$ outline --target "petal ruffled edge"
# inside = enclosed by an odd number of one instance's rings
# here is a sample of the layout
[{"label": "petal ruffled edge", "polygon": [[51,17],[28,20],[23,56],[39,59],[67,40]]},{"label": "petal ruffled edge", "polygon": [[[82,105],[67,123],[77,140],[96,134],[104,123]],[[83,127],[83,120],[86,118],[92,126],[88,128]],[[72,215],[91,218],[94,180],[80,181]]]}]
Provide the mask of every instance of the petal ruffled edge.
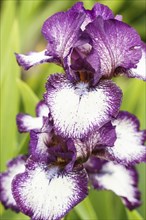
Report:
[{"label": "petal ruffled edge", "polygon": [[117,117],[117,118],[112,121],[113,126],[115,126],[115,127],[117,138],[113,147],[109,148],[109,147],[105,148],[104,151],[98,153],[96,154],[108,160],[110,160],[123,165],[128,166],[134,165],[137,163],[146,162],[146,146],[144,146],[144,142],[146,141],[146,130],[144,130],[140,131],[139,128],[140,124],[136,116],[130,113],[125,111],[120,111]]},{"label": "petal ruffled edge", "polygon": [[69,172],[63,171],[60,167],[51,165],[49,167],[47,164],[41,163],[36,162],[29,158],[26,168],[27,166],[26,171],[22,174],[17,175],[13,181],[12,185],[13,195],[21,211],[25,214],[36,220],[48,220],[48,218],[53,220],[57,220],[64,216],[76,205],[84,199],[87,195],[88,190],[87,183],[87,175],[85,170],[76,168]]},{"label": "petal ruffled edge", "polygon": [[[90,173],[89,171],[89,177],[91,182],[95,189],[100,190],[110,190],[112,191],[119,196],[120,196],[123,202],[127,207],[128,209],[132,210],[139,206],[141,204],[140,197],[140,193],[138,189],[138,174],[135,168],[133,167],[127,168],[121,165],[117,164],[115,164],[112,162],[103,161],[103,163],[99,161],[98,163],[98,160],[96,165],[94,160],[94,166],[95,168],[95,164],[99,170],[95,173]],[[100,163],[100,166],[97,164]]]}]

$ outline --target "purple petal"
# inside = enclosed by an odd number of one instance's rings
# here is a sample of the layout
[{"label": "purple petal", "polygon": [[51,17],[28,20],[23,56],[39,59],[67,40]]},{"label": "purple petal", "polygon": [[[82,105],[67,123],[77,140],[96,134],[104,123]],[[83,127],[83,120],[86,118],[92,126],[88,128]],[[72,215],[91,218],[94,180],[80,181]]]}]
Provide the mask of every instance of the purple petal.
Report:
[{"label": "purple petal", "polygon": [[18,114],[16,119],[19,132],[29,132],[30,130],[37,129],[41,129],[43,125],[43,123],[44,121],[42,117],[33,117],[29,115],[20,113],[21,114]]},{"label": "purple petal", "polygon": [[60,12],[55,14],[46,20],[42,28],[42,33],[48,42],[47,53],[47,54],[57,58],[60,58],[62,61],[62,58],[66,57],[70,49],[77,41],[80,35],[80,27],[83,21],[85,16],[84,13],[78,12],[73,8],[72,8],[66,12]]},{"label": "purple petal", "polygon": [[91,11],[92,17],[92,21],[99,16],[100,16],[105,20],[112,19],[114,18],[114,14],[113,14],[112,10],[105,5],[98,3],[96,3],[92,9]]},{"label": "purple petal", "polygon": [[38,161],[42,160],[40,161],[46,161],[47,163],[49,154],[48,151],[48,144],[51,142],[52,136],[50,132],[46,133],[41,132],[36,133],[35,131],[31,131],[30,136],[30,153],[34,159],[38,160]]},{"label": "purple petal", "polygon": [[146,140],[146,131],[140,131],[139,128],[139,122],[137,118],[133,115],[127,112],[120,112],[116,119],[112,121],[113,126],[114,124],[116,130],[117,138],[113,147],[109,148],[105,148],[105,155],[104,155],[106,159],[115,161],[124,165],[131,165],[142,162],[146,162],[146,146],[145,148],[144,143]]},{"label": "purple petal", "polygon": [[83,3],[78,4],[77,6],[74,6],[75,10],[79,11],[80,12],[84,12],[86,16],[82,25],[81,24],[81,29],[84,30],[87,25],[99,16],[100,16],[105,20],[110,19],[114,19],[114,16],[112,10],[110,9],[106,6],[102,4],[98,3],[97,3],[93,6],[92,10],[87,10],[83,7]]},{"label": "purple petal", "polygon": [[46,105],[44,100],[43,100],[39,102],[36,107],[36,113],[37,117],[45,117],[43,116],[48,117],[49,111],[49,109],[47,105]]},{"label": "purple petal", "polygon": [[21,66],[26,70],[27,70],[32,67],[39,64],[46,62],[54,62],[54,58],[51,56],[46,55],[46,50],[44,50],[40,52],[31,52],[26,55],[22,54],[15,53],[16,58],[19,65]]},{"label": "purple petal", "polygon": [[141,47],[142,49],[142,56],[140,60],[137,65],[137,67],[133,68],[130,70],[129,70],[127,74],[128,74],[128,77],[133,78],[139,78],[145,81],[146,81],[146,44],[144,43],[143,42]]},{"label": "purple petal", "polygon": [[46,103],[48,104],[54,123],[54,128],[58,134],[66,137],[77,138],[84,138],[88,133],[93,131],[93,129],[102,127],[106,123],[110,120],[112,116],[116,116],[118,112],[120,106],[122,93],[121,91],[112,81],[108,80],[101,81],[95,88],[90,87],[88,83],[80,82],[75,85],[68,80],[65,75],[59,74],[53,74],[49,79],[46,86],[47,90],[45,97]]},{"label": "purple petal", "polygon": [[99,59],[98,54],[92,47],[90,44],[83,40],[83,41],[80,41],[80,43],[82,42],[82,44],[73,48],[64,60],[65,65],[65,69],[68,79],[74,83],[74,82],[78,82],[80,80],[84,81],[88,81],[90,84],[91,85],[96,85],[101,77],[100,68],[100,63]]},{"label": "purple petal", "polygon": [[36,220],[49,220],[47,219],[55,220],[59,219],[65,215],[76,205],[84,199],[87,195],[87,177],[86,173],[84,169],[78,170],[76,167],[72,172],[67,172],[63,170],[59,166],[55,166],[34,162],[31,158],[28,162],[26,171],[22,174],[16,176],[16,177],[13,181],[12,188],[14,197],[21,211],[25,214]]},{"label": "purple petal", "polygon": [[5,172],[0,174],[0,200],[5,207],[5,208],[9,208],[13,209],[13,210],[18,212],[19,210],[19,209],[13,197],[11,189],[11,184],[14,177],[18,174],[24,172],[25,168],[25,165],[26,157],[22,156],[18,156],[18,157],[10,161],[7,166],[8,168],[9,169]]},{"label": "purple petal", "polygon": [[104,77],[109,77],[113,76],[114,73],[116,68],[121,67],[128,69],[136,66],[136,65],[141,57],[141,48],[140,50],[141,41],[139,36],[135,30],[126,24],[120,21],[114,19],[112,20],[104,20],[100,17],[96,19],[86,27],[86,31],[92,39],[94,49],[98,51],[98,54],[100,58],[101,68],[101,72]]},{"label": "purple petal", "polygon": [[92,131],[92,133],[90,134],[88,134],[88,136],[82,139],[74,139],[74,144],[77,152],[77,156],[76,156],[78,160],[86,161],[90,155],[94,152],[95,152],[100,149],[109,146],[113,146],[116,139],[116,136],[115,129],[112,125],[111,122],[109,122],[99,129]]},{"label": "purple petal", "polygon": [[138,178],[136,170],[133,168],[127,168],[123,166],[118,164],[114,164],[113,162],[106,162],[108,163],[103,163],[102,168],[100,166],[100,171],[96,173],[89,174],[89,179],[90,177],[91,182],[96,189],[102,189],[111,190],[116,194],[121,197],[121,198],[123,202],[130,210],[134,209],[140,205],[141,204],[140,199],[140,193],[137,187],[138,187]]}]

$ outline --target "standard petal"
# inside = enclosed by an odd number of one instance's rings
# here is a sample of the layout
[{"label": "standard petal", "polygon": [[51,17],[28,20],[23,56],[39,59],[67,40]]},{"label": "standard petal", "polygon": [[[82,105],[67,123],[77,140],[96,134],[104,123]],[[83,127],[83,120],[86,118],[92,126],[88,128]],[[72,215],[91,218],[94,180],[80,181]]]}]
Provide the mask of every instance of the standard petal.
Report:
[{"label": "standard petal", "polygon": [[11,189],[11,184],[13,179],[16,175],[25,171],[25,165],[26,157],[22,156],[20,156],[10,161],[7,166],[8,168],[9,169],[5,172],[0,174],[0,200],[5,207],[6,208],[10,208],[18,212],[19,210],[19,209],[13,197]]},{"label": "standard petal", "polygon": [[36,109],[36,113],[37,117],[48,117],[49,111],[49,109],[47,105],[46,105],[44,100],[42,100],[37,104]]},{"label": "standard petal", "polygon": [[98,3],[96,3],[92,9],[91,12],[92,17],[92,21],[99,16],[101,16],[104,20],[113,19],[114,19],[114,15],[111,9],[109,8],[105,5]]},{"label": "standard petal", "polygon": [[129,70],[127,74],[128,74],[128,77],[133,78],[139,78],[145,81],[146,81],[146,44],[144,43],[143,42],[141,47],[142,49],[142,56],[139,62],[138,63],[136,68],[131,68],[133,69]]},{"label": "standard petal", "polygon": [[[15,53],[16,58],[19,65],[21,66],[26,70],[27,70],[32,67],[39,64],[46,62],[55,62],[54,58],[51,56],[46,55],[46,50],[44,50],[40,52],[31,52],[26,55],[22,54]],[[56,62],[57,64],[57,61]]]},{"label": "standard petal", "polygon": [[103,77],[111,77],[113,76],[116,69],[116,68],[121,67],[127,69],[135,67],[141,57],[141,51],[140,44],[141,46],[141,41],[140,37],[135,30],[126,24],[122,22],[115,19],[105,20],[104,21],[102,17],[99,17],[96,19],[86,27],[86,31],[92,39],[94,49],[97,50],[100,58],[101,68],[101,70]]},{"label": "standard petal", "polygon": [[85,137],[88,133],[93,131],[93,129],[102,127],[106,123],[110,120],[112,116],[116,116],[119,110],[122,95],[121,91],[114,83],[109,80],[100,81],[98,85],[94,88],[89,86],[88,83],[80,82],[75,85],[68,80],[65,75],[59,74],[53,74],[48,80],[46,87],[47,91],[44,96],[47,104],[48,104],[53,120],[55,129],[57,133],[66,137],[77,138],[81,138]]},{"label": "standard petal", "polygon": [[104,155],[106,159],[115,161],[124,165],[131,165],[142,162],[146,162],[146,146],[145,148],[144,143],[146,140],[146,131],[140,131],[139,128],[139,122],[137,118],[133,115],[127,112],[121,111],[123,112],[120,112],[116,119],[111,122],[115,126],[117,138],[113,147],[109,148],[105,148],[105,155]]},{"label": "standard petal", "polygon": [[81,169],[82,170],[75,169],[70,172],[63,171],[60,167],[56,166],[48,165],[35,162],[30,159],[27,165],[27,169],[23,174],[17,175],[13,181],[12,188],[14,197],[21,211],[25,214],[36,220],[46,220],[50,219],[53,220],[57,220],[62,217],[87,196],[87,178],[85,170]]},{"label": "standard petal", "polygon": [[80,35],[80,27],[83,21],[85,16],[84,13],[78,12],[73,8],[72,8],[66,12],[60,12],[55,14],[47,19],[44,23],[42,29],[42,33],[48,42],[47,53],[49,55],[54,57],[59,58],[62,60],[67,55],[69,51],[77,41]]},{"label": "standard petal", "polygon": [[33,117],[29,115],[20,113],[21,114],[18,114],[16,119],[19,132],[29,132],[30,130],[37,129],[41,129],[43,125],[44,119],[43,121],[43,117]]},{"label": "standard petal", "polygon": [[110,19],[114,19],[114,15],[111,9],[110,9],[106,6],[102,4],[98,3],[97,3],[93,6],[92,10],[87,10],[83,7],[83,3],[81,2],[77,4],[74,7],[74,9],[80,12],[84,12],[86,16],[82,25],[81,24],[81,29],[84,30],[88,24],[98,17],[99,16],[100,16],[105,20]]},{"label": "standard petal", "polygon": [[96,173],[91,173],[90,172],[89,177],[95,189],[102,189],[111,190],[116,194],[121,197],[121,198],[123,202],[130,210],[134,209],[140,205],[141,204],[140,199],[140,193],[138,189],[138,175],[135,169],[133,168],[127,168],[123,166],[118,164],[114,164],[113,162],[107,162],[102,164],[102,167],[98,167],[101,169]]}]

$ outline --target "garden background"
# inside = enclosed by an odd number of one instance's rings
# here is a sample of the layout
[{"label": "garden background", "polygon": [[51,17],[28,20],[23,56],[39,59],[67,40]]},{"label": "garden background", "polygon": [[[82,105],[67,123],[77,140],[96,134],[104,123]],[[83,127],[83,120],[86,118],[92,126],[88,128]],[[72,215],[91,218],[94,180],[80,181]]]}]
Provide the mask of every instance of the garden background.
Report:
[{"label": "garden background", "polygon": [[[0,29],[1,53],[0,57],[1,61],[0,69],[1,77],[1,150],[0,154],[1,164],[1,170],[5,171],[7,161],[19,154],[26,153],[29,140],[29,136],[26,134],[19,134],[16,125],[16,115],[20,112],[28,113],[34,115],[35,113],[35,104],[41,99],[45,89],[45,83],[47,78],[50,74],[64,71],[60,68],[53,64],[45,64],[37,66],[26,72],[21,69],[17,64],[15,59],[14,52],[23,53],[30,51],[40,51],[44,49],[47,43],[41,35],[41,28],[43,23],[48,17],[56,12],[65,10],[73,5],[77,1],[71,0],[1,0],[0,4],[1,14],[1,25]],[[136,212],[128,212],[122,204],[120,199],[110,191],[96,191],[91,188],[89,197],[70,212],[70,214],[64,219],[69,220],[137,220],[146,219],[145,206],[146,208],[146,192],[145,188],[146,182],[146,166],[142,164],[137,166],[140,176],[140,180],[139,187],[142,193],[142,199],[143,205],[137,209],[140,215]],[[124,95],[121,109],[126,110],[136,115],[139,119],[141,123],[141,129],[146,128],[145,108],[146,104],[146,88],[145,83],[137,79],[129,79],[121,77],[114,79],[122,89]],[[114,14],[122,14],[124,21],[132,26],[138,31],[141,36],[143,41],[146,41],[146,19],[145,15],[146,9],[146,0],[141,0],[137,1],[133,0],[113,0],[115,1],[105,0],[107,1],[97,1],[109,6],[114,12]],[[21,213],[17,214],[0,206],[1,220],[26,220],[30,218]],[[86,8],[92,8],[92,7],[96,1],[92,0],[88,1],[84,0],[84,4]]]}]

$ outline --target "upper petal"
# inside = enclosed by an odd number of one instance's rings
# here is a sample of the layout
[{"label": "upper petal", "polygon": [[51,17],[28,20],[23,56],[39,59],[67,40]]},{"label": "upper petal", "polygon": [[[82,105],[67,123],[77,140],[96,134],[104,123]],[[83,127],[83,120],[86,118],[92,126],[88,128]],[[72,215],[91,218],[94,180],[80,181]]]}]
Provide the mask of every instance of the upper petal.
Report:
[{"label": "upper petal", "polygon": [[140,193],[138,189],[138,175],[135,169],[133,168],[127,168],[123,166],[118,164],[114,164],[113,162],[105,162],[99,167],[98,165],[99,170],[95,173],[89,173],[89,177],[91,181],[91,182],[96,189],[102,189],[111,190],[116,194],[121,197],[121,198],[123,202],[130,210],[134,209],[140,205],[141,204],[140,199]]},{"label": "upper petal", "polygon": [[13,197],[11,189],[11,184],[13,179],[16,175],[25,171],[25,167],[26,157],[24,156],[18,156],[18,157],[10,161],[7,166],[8,168],[9,169],[5,172],[0,174],[0,200],[5,207],[6,208],[10,208],[16,211],[19,211],[19,209]]},{"label": "upper petal", "polygon": [[54,74],[49,78],[46,86],[47,90],[45,97],[46,103],[48,104],[53,120],[54,124],[54,128],[58,134],[60,134],[66,137],[77,138],[81,138],[85,137],[88,133],[93,131],[93,129],[102,127],[106,123],[110,120],[112,116],[116,116],[119,110],[120,105],[121,101],[121,95],[122,97],[121,91],[114,83],[109,80],[105,80],[100,82],[96,87],[89,87],[88,83],[79,82],[75,85],[68,80],[65,75],[59,74]]},{"label": "upper petal", "polygon": [[86,27],[86,31],[92,39],[94,49],[97,50],[100,58],[101,68],[102,75],[105,77],[112,77],[116,68],[121,67],[128,69],[136,66],[136,65],[141,57],[141,51],[140,47],[141,43],[140,37],[135,30],[126,24],[120,21],[114,19],[112,20],[103,20],[102,16],[96,19]]},{"label": "upper petal", "polygon": [[68,53],[70,49],[77,41],[80,35],[80,27],[83,21],[85,16],[83,12],[79,12],[74,9],[74,7],[71,8],[71,9],[65,12],[60,12],[55,14],[47,19],[44,23],[42,29],[42,33],[48,42],[47,53],[49,55],[53,55],[51,56],[59,58],[62,60]]},{"label": "upper petal", "polygon": [[38,220],[46,220],[50,219],[53,220],[57,220],[64,216],[68,212],[76,205],[86,197],[88,189],[87,188],[87,178],[85,170],[81,169],[79,171],[76,167],[73,171],[67,172],[61,169],[60,167],[51,165],[49,166],[45,164],[38,163],[30,159],[28,162],[26,170],[23,174],[17,175],[13,181],[12,188],[14,197],[21,211],[33,219]]},{"label": "upper petal", "polygon": [[115,127],[117,138],[113,147],[111,148],[105,148],[104,157],[110,160],[111,160],[115,161],[124,165],[131,165],[136,163],[145,162],[146,160],[146,146],[145,148],[144,143],[146,140],[146,131],[140,131],[139,128],[139,122],[137,118],[133,115],[127,112],[120,112],[116,119],[112,121],[112,123]]},{"label": "upper petal", "polygon": [[55,62],[57,63],[57,59],[56,62],[55,59],[51,56],[46,55],[46,50],[44,50],[40,52],[30,52],[27,54],[26,55],[22,54],[15,53],[16,58],[19,65],[21,66],[26,70],[27,70],[32,67],[39,64],[46,62]]},{"label": "upper petal", "polygon": [[114,17],[114,15],[111,9],[110,9],[105,5],[98,3],[95,4],[91,10],[87,10],[83,7],[83,3],[78,3],[78,5],[74,6],[76,10],[80,12],[84,12],[86,16],[82,25],[81,24],[81,29],[84,30],[87,25],[88,24],[93,21],[93,20],[99,16],[103,16],[101,17],[105,20],[109,19],[113,19]]}]

